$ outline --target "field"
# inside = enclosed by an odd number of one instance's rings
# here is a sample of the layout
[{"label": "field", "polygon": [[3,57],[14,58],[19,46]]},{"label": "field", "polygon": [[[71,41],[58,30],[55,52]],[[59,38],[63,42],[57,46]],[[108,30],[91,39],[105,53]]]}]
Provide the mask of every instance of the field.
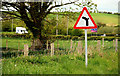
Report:
[{"label": "field", "polygon": [[118,17],[119,15],[108,14],[100,13],[92,13],[91,15],[96,22],[98,23],[111,24],[114,26],[114,25],[118,25],[119,24],[118,21]]},{"label": "field", "polygon": [[[101,48],[99,52],[97,46],[97,42],[96,40],[92,40],[88,41],[88,65],[86,69],[85,64],[85,54],[83,51],[82,55],[78,54],[77,51],[76,47],[78,43],[78,41],[77,40],[73,40],[73,47],[74,49],[72,53],[66,54],[64,53],[67,49],[69,52],[70,48],[70,40],[58,40],[59,44],[59,51],[63,54],[56,54],[53,56],[52,57],[48,54],[38,54],[30,55],[27,57],[23,57],[25,56],[21,55],[17,57],[7,58],[3,57],[2,60],[2,73],[5,74],[118,74],[118,55],[116,51],[115,53],[115,49],[113,46],[113,42],[111,41],[105,41],[104,47],[103,49],[101,45]],[[23,39],[17,39],[3,38],[2,41],[2,48],[5,48],[6,46],[6,40],[8,40],[8,47],[13,49],[10,50],[12,52],[13,50],[17,51],[18,46],[18,40],[20,43],[20,48],[23,49],[24,44],[29,44],[30,47],[31,43],[31,40]],[[84,47],[85,43],[83,39],[82,42],[83,46],[83,50],[84,52]],[[57,48],[57,41],[54,42],[55,48]],[[102,46],[102,42],[101,40],[101,44]],[[56,49],[55,51],[57,51]]]},{"label": "field", "polygon": [[[99,23],[110,24],[108,25],[114,26],[119,25],[118,20],[118,19],[120,16],[118,15],[111,14],[99,13],[90,13],[96,24]],[[70,18],[71,21],[69,23],[69,27],[73,27],[75,23],[76,22],[78,17],[79,17],[80,13],[78,14],[76,14],[75,19],[76,20],[71,20]],[[55,15],[49,15],[50,18],[53,17],[57,16]],[[59,16],[59,20],[61,17],[63,16]]]}]

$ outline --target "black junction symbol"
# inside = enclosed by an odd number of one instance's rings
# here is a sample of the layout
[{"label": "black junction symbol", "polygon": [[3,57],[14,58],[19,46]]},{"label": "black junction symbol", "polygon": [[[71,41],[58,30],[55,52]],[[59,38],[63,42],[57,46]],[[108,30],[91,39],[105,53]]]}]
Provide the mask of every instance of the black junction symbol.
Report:
[{"label": "black junction symbol", "polygon": [[89,18],[83,17],[81,18],[84,19],[86,22],[86,26],[88,26],[88,22]]}]

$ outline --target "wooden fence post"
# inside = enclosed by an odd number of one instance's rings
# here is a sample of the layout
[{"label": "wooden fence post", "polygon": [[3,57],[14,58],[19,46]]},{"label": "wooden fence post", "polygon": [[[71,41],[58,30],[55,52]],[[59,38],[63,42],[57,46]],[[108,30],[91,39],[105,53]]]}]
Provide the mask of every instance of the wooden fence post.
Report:
[{"label": "wooden fence post", "polygon": [[51,56],[55,55],[54,54],[54,43],[51,43]]},{"label": "wooden fence post", "polygon": [[102,40],[103,44],[102,45],[104,49],[104,38],[102,38]]},{"label": "wooden fence post", "polygon": [[53,44],[53,56],[54,54],[54,42]]},{"label": "wooden fence post", "polygon": [[35,51],[35,40],[33,39],[32,47],[32,51]]},{"label": "wooden fence post", "polygon": [[52,55],[52,42],[51,44],[51,57]]},{"label": "wooden fence post", "polygon": [[115,48],[115,40],[113,40],[113,48]]},{"label": "wooden fence post", "polygon": [[80,41],[78,41],[78,49],[77,47],[78,51],[78,55],[80,52]]},{"label": "wooden fence post", "polygon": [[76,42],[73,47],[73,51],[74,51],[76,47]]},{"label": "wooden fence post", "polygon": [[24,56],[28,56],[28,48],[29,50],[28,44],[25,44],[24,47]]},{"label": "wooden fence post", "polygon": [[70,52],[72,51],[72,38],[71,41]]},{"label": "wooden fence post", "polygon": [[48,49],[48,41],[47,39],[46,46],[47,51]]},{"label": "wooden fence post", "polygon": [[97,49],[100,53],[101,44],[100,40],[98,40],[97,43]]},{"label": "wooden fence post", "polygon": [[118,49],[118,39],[116,39],[116,44],[115,49],[116,53],[118,51],[117,47]]},{"label": "wooden fence post", "polygon": [[59,50],[59,43],[57,39],[57,50]]},{"label": "wooden fence post", "polygon": [[62,39],[62,43],[64,52],[66,51],[65,44],[65,43]]},{"label": "wooden fence post", "polygon": [[80,41],[80,54],[82,55],[83,52],[82,47],[82,41]]},{"label": "wooden fence post", "polygon": [[82,42],[80,41],[78,41],[78,54],[82,54]]},{"label": "wooden fence post", "polygon": [[6,40],[6,50],[8,50],[8,40]]}]

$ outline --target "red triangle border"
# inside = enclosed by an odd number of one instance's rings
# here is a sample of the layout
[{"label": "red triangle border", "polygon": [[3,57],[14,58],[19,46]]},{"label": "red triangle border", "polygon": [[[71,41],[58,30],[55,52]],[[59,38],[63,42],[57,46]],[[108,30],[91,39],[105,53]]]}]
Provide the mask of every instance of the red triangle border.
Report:
[{"label": "red triangle border", "polygon": [[[76,22],[73,28],[76,29],[92,29],[97,28],[97,26],[95,22],[88,11],[86,7],[84,7]],[[91,26],[81,27],[76,27],[84,11],[86,11],[91,20],[94,25],[95,26],[89,27]]]}]

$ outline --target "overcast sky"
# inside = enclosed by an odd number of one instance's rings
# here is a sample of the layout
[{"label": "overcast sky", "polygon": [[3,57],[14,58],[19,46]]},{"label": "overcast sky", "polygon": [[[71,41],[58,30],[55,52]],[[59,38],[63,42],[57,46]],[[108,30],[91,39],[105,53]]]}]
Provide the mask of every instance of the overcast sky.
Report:
[{"label": "overcast sky", "polygon": [[[112,12],[115,13],[113,12],[118,12],[118,3],[120,0],[92,0],[93,3],[97,4],[97,8],[99,12],[100,11]],[[78,7],[74,5],[71,5],[67,6],[63,6],[63,8],[67,8],[68,9],[70,7],[74,8],[78,8]],[[66,2],[70,0],[62,0]],[[79,11],[83,9],[81,8],[79,8]],[[82,1],[83,0],[81,0],[81,1]],[[119,4],[119,6],[120,6],[120,5]]]},{"label": "overcast sky", "polygon": [[[93,3],[97,4],[97,9],[98,9],[98,11],[106,11],[106,12],[113,12],[114,13],[114,12],[118,12],[118,3],[120,0],[92,0]],[[66,8],[68,11],[71,6],[73,9],[75,9],[75,8],[79,8],[78,12],[82,10],[83,9],[72,4],[73,5],[63,6],[62,8]],[[69,0],[62,0],[62,2],[65,2],[66,3],[66,2],[69,2]],[[61,2],[61,0],[58,0],[58,2]],[[55,11],[55,9],[52,10],[52,11]],[[79,0],[81,2],[82,0]],[[119,5],[120,8],[120,5]],[[76,11],[76,10],[73,10]],[[84,1],[84,0],[83,0]],[[119,3],[120,4],[120,3]],[[120,11],[119,12],[120,12]]]},{"label": "overcast sky", "polygon": [[[97,7],[99,11],[103,11],[114,12],[118,12],[118,3],[120,0],[91,0],[99,6]],[[120,5],[119,6],[120,8]]]}]

